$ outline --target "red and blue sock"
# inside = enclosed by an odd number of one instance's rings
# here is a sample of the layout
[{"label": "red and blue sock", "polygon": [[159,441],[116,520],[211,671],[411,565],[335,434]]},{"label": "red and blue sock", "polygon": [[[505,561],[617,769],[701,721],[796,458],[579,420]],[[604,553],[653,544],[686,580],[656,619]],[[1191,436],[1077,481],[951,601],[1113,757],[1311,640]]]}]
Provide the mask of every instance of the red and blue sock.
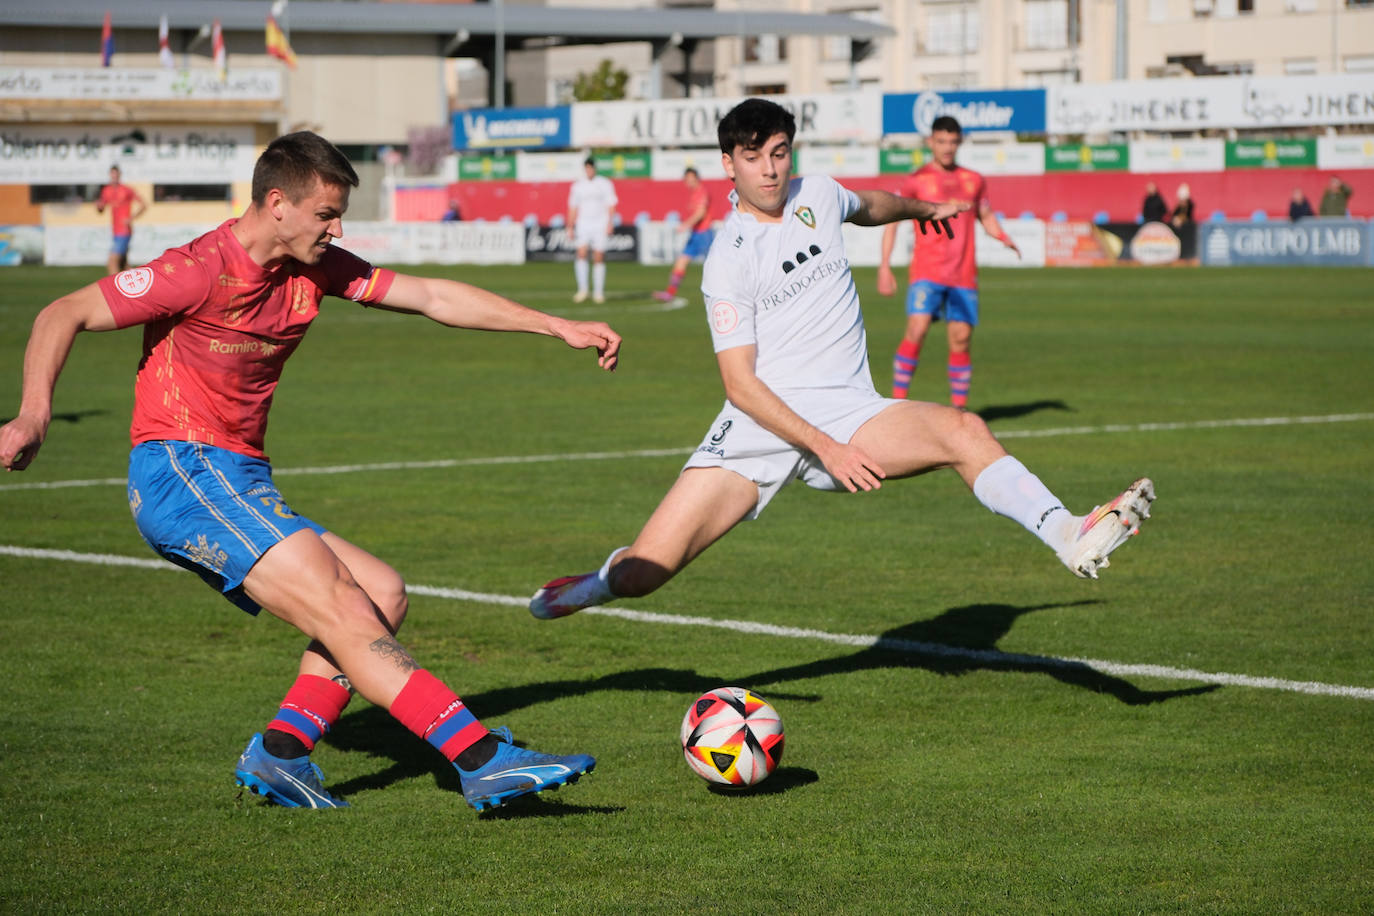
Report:
[{"label": "red and blue sock", "polygon": [[685,271],[679,271],[673,270],[670,275],[670,280],[665,292],[671,295],[675,295],[681,283],[685,276]]},{"label": "red and blue sock", "polygon": [[919,355],[921,344],[904,338],[899,345],[894,356],[892,398],[897,399],[905,399],[913,376],[919,364]]},{"label": "red and blue sock", "polygon": [[967,352],[950,352],[948,359],[948,375],[950,391],[950,403],[957,408],[966,406],[970,386],[972,372],[971,363],[971,355]]},{"label": "red and blue sock", "polygon": [[264,748],[271,754],[288,760],[307,755],[338,720],[351,695],[348,688],[328,678],[315,675],[300,675],[287,693],[277,713],[264,732]]},{"label": "red and blue sock", "polygon": [[390,706],[390,714],[413,733],[427,741],[451,762],[459,763],[465,769],[472,769],[484,763],[484,759],[471,766],[469,760],[458,759],[480,742],[485,746],[494,742],[482,742],[490,733],[467,708],[461,699],[439,680],[423,668],[413,672]]}]

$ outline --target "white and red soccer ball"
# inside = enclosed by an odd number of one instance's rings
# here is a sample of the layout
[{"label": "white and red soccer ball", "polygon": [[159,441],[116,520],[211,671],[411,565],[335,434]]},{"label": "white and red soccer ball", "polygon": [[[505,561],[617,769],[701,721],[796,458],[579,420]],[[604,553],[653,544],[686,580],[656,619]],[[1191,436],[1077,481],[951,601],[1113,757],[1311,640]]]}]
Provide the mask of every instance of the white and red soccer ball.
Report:
[{"label": "white and red soccer ball", "polygon": [[769,703],[747,689],[739,687],[719,687],[702,695],[690,705],[682,722],[680,737],[685,759],[693,771],[708,782],[725,786],[744,787],[756,785],[768,777],[777,766],[783,752],[784,738],[783,726],[777,713]]}]

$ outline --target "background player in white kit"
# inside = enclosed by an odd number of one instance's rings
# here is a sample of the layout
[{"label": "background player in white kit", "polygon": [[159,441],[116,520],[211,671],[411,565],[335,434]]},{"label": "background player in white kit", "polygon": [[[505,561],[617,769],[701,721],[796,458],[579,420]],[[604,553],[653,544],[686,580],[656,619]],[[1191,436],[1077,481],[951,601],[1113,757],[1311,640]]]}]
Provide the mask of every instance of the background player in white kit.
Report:
[{"label": "background player in white kit", "polygon": [[882,398],[874,388],[868,364],[863,320],[841,233],[843,221],[869,226],[905,219],[924,220],[949,235],[949,219],[969,207],[967,202],[932,203],[876,190],[851,192],[826,176],[790,178],[795,120],[784,108],[763,99],[749,99],[729,111],[718,127],[724,169],[733,182],[732,208],[706,259],[702,288],[727,401],[708,434],[631,546],[613,551],[598,571],[551,580],[531,598],[530,609],[537,618],[555,618],[618,598],[643,596],[657,589],[742,519],[756,517],[779,489],[797,477],[818,490],[876,490],[882,481],[949,467],[961,476],[984,506],[1021,524],[1047,544],[1076,575],[1095,578],[1112,551],[1137,531],[1155,495],[1151,480],[1140,478],[1113,500],[1082,517],[1072,516],[1042,482],[1002,448],[978,415],[931,403]]},{"label": "background player in white kit", "polygon": [[[607,177],[598,174],[595,160],[589,156],[584,162],[584,177],[574,181],[570,189],[568,203],[568,224],[573,229],[576,252],[574,264],[577,290],[574,296],[574,302],[583,302],[587,299],[589,274],[593,301],[599,303],[604,302],[605,274],[605,253],[608,240],[613,230],[614,211],[618,200],[613,185]],[[589,270],[588,257],[590,250],[592,263]]]}]

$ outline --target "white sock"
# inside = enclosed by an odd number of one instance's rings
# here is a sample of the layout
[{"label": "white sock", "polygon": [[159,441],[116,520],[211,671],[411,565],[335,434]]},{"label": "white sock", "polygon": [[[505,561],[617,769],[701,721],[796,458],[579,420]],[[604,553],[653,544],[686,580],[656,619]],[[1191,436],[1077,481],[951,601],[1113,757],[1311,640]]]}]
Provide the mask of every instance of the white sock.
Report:
[{"label": "white sock", "polygon": [[991,511],[1016,521],[1046,544],[1057,552],[1066,545],[1073,532],[1073,517],[1054,494],[1016,458],[1007,455],[992,463],[979,474],[973,485],[974,496]]},{"label": "white sock", "polygon": [[604,293],[606,270],[606,266],[604,262],[594,262],[591,270],[593,294],[601,297]]},{"label": "white sock", "polygon": [[610,570],[618,556],[623,552],[628,549],[628,545],[616,549],[611,552],[597,573],[597,577],[608,595],[615,598],[615,594],[609,585],[609,576]]},{"label": "white sock", "polygon": [[575,259],[574,264],[574,269],[578,292],[583,293],[587,292],[589,267],[587,259]]}]

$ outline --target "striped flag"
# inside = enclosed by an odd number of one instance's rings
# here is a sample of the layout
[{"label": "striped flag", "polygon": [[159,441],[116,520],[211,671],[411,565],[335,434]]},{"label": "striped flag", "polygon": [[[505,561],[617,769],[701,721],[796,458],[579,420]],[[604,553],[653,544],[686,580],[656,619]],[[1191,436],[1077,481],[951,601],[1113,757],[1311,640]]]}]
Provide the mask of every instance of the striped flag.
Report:
[{"label": "striped flag", "polygon": [[113,38],[110,11],[106,10],[104,17],[101,38],[101,55],[102,67],[110,67],[114,50],[114,40]]},{"label": "striped flag", "polygon": [[227,55],[223,37],[220,19],[214,19],[212,27],[212,45],[213,59],[219,80],[223,83],[227,78]]},{"label": "striped flag", "polygon": [[277,21],[277,17],[285,7],[285,3],[279,0],[272,7],[266,19],[265,36],[267,54],[282,60],[290,69],[295,69],[297,62],[296,55],[290,46],[286,36]]},{"label": "striped flag", "polygon": [[165,14],[161,16],[159,27],[159,59],[162,66],[169,69],[175,69],[174,57],[169,45],[169,29],[167,16]]}]

